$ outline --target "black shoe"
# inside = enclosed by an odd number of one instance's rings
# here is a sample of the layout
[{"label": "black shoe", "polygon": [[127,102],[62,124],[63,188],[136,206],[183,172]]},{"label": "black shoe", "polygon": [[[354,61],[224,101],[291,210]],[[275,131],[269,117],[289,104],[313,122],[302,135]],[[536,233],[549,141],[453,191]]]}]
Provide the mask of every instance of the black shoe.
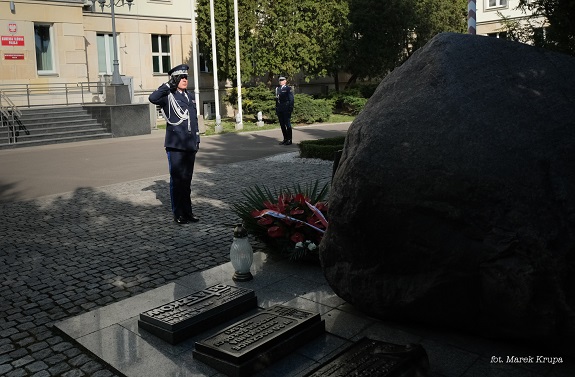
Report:
[{"label": "black shoe", "polygon": [[285,145],[287,141],[288,140],[284,140],[280,142],[279,141],[279,145]]},{"label": "black shoe", "polygon": [[187,218],[188,222],[198,222],[201,220],[193,214],[189,214],[191,215],[186,215],[186,220]]},{"label": "black shoe", "polygon": [[187,217],[181,216],[180,217],[174,218],[174,222],[175,222],[180,225],[188,224],[190,222]]},{"label": "black shoe", "polygon": [[291,140],[287,140],[284,144],[285,145],[292,145],[292,141]]}]

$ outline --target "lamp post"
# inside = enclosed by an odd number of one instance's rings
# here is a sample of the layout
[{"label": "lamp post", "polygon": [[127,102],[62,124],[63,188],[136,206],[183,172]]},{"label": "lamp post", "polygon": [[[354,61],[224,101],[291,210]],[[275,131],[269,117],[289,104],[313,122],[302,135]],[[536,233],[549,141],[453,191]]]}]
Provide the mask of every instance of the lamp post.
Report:
[{"label": "lamp post", "polygon": [[214,86],[215,107],[216,117],[215,132],[220,134],[223,130],[223,126],[221,125],[221,121],[219,105],[219,87],[217,71],[217,61],[216,44],[216,40],[214,8],[214,1],[210,0],[210,19],[211,27],[212,49],[213,76]]},{"label": "lamp post", "polygon": [[196,0],[191,0],[191,16],[192,38],[192,47],[193,65],[194,87],[194,92],[195,100],[197,105],[196,109],[198,121],[200,118],[200,110],[199,103],[200,105],[199,94],[199,87],[198,64],[197,42],[196,19]]},{"label": "lamp post", "polygon": [[[106,85],[105,89],[106,105],[116,105],[131,104],[132,98],[129,86],[124,84],[119,72],[119,68],[117,42],[117,37],[115,23],[115,6],[123,6],[126,2],[131,11],[131,6],[134,0],[97,0],[103,13],[105,5],[106,6],[110,7],[111,11],[113,39],[113,71],[111,85]],[[94,10],[96,0],[91,0],[93,4],[92,11]],[[109,1],[109,5],[105,4]]]},{"label": "lamp post", "polygon": [[[129,9],[131,11],[131,6],[134,0],[109,0],[111,13],[112,23],[113,45],[113,53],[114,57],[113,62],[112,85],[124,85],[119,73],[119,65],[117,49],[117,37],[115,25],[115,5],[123,6],[126,1]],[[97,0],[100,6],[102,13],[106,4],[106,0]],[[96,0],[92,0],[93,5],[95,5]]]},{"label": "lamp post", "polygon": [[236,123],[235,127],[237,131],[243,129],[242,98],[241,81],[240,58],[239,31],[238,10],[238,0],[234,0],[234,17],[236,54],[237,87],[238,100],[238,113],[236,117]]}]

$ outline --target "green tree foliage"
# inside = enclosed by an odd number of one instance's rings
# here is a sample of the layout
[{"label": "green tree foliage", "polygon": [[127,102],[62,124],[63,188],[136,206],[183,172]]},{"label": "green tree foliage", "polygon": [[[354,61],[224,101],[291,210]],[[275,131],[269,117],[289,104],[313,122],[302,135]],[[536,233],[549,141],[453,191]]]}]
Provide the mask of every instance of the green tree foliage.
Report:
[{"label": "green tree foliage", "polygon": [[[238,0],[239,13],[241,64],[242,78],[244,82],[255,76],[266,76],[266,81],[271,85],[273,76],[279,74],[292,76],[302,71],[309,75],[326,75],[334,66],[333,57],[339,45],[340,35],[345,28],[347,20],[347,0],[284,0],[280,1],[250,0]],[[235,45],[233,0],[216,0],[214,4],[218,67],[220,79],[232,79],[236,78],[235,57]],[[210,0],[198,0],[198,36],[200,43],[200,52],[211,57]]]},{"label": "green tree foliage", "polygon": [[542,47],[544,46],[544,40],[542,31],[546,21],[544,18],[531,16],[526,16],[526,18],[522,19],[511,17],[507,17],[498,11],[498,15],[501,19],[500,21],[503,26],[499,31],[505,31],[505,39],[537,46]]},{"label": "green tree foliage", "polygon": [[408,48],[409,54],[426,43],[436,35],[442,32],[455,32],[462,33],[466,32],[467,24],[467,0],[419,0],[412,3],[415,8],[415,20],[413,28],[416,33],[410,34],[413,38],[412,41],[412,47]]},{"label": "green tree foliage", "polygon": [[319,48],[317,52],[318,59],[316,64],[309,64],[304,67],[306,75],[322,77],[328,75],[335,76],[340,69],[338,53],[342,41],[346,35],[346,31],[350,23],[348,17],[349,11],[348,0],[332,0],[326,6],[325,2],[318,2],[314,3],[314,8],[308,16],[309,20],[308,22],[314,42]]},{"label": "green tree foliage", "polygon": [[[236,55],[234,21],[234,0],[214,0],[214,16],[216,28],[216,47],[219,79],[235,79],[237,75],[235,60]],[[252,31],[256,24],[256,11],[258,0],[239,0],[238,5],[238,16],[239,22],[241,69],[243,78],[249,78],[254,72],[253,67],[246,60],[253,48]],[[210,13],[210,0],[197,0],[197,29],[199,44],[199,51],[207,60],[212,61],[212,47]]]},{"label": "green tree foliage", "polygon": [[[291,76],[303,72],[307,78],[331,75],[336,77],[338,72],[344,71],[352,74],[351,83],[357,79],[382,77],[401,63],[436,34],[443,31],[465,32],[467,0],[275,0],[238,0],[242,79],[244,83],[255,77],[263,77],[268,86],[272,86],[274,74]],[[236,80],[233,0],[214,0],[219,78]],[[211,58],[210,0],[198,0],[198,36],[200,43],[200,51],[204,57]]]},{"label": "green tree foliage", "polygon": [[545,29],[545,34],[541,33],[539,27],[533,28],[531,24],[526,27],[532,29],[527,32],[531,37],[531,42],[537,45],[558,51],[570,54],[575,56],[575,0],[520,0],[519,8],[525,11],[527,10],[531,12],[531,19],[539,17],[543,17],[548,21],[548,25]]},{"label": "green tree foliage", "polygon": [[392,69],[402,60],[403,50],[409,30],[409,24],[408,20],[414,17],[413,8],[408,6],[408,1],[402,0],[349,0],[350,11],[349,16],[350,25],[346,37],[341,46],[341,58],[345,65],[342,66],[343,70],[352,73],[352,81],[358,78],[375,77],[382,75]]},{"label": "green tree foliage", "polygon": [[345,39],[341,45],[340,58],[343,63],[341,68],[353,74],[350,83],[359,78],[376,77],[382,77],[404,61],[418,48],[422,46],[434,36],[441,32],[464,32],[466,25],[466,16],[467,0],[349,0],[349,14],[350,26],[347,31]]}]

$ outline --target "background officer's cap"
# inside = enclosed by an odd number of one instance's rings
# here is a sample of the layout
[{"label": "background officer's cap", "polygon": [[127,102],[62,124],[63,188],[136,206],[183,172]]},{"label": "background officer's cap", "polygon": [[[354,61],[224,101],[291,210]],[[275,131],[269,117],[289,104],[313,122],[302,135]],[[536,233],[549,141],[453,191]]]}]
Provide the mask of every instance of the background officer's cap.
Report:
[{"label": "background officer's cap", "polygon": [[185,64],[181,64],[171,69],[168,73],[168,75],[173,76],[182,75],[186,75],[188,74],[189,66]]},{"label": "background officer's cap", "polygon": [[282,76],[280,76],[278,80],[279,81],[286,80],[286,77]]}]

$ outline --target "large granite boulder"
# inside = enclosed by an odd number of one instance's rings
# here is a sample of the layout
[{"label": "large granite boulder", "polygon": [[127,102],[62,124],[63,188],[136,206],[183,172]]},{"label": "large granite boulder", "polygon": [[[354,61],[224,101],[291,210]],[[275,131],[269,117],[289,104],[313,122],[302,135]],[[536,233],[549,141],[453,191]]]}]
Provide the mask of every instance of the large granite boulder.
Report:
[{"label": "large granite boulder", "polygon": [[575,58],[518,43],[480,36],[445,33],[437,36],[384,79],[362,112],[350,127],[338,169],[334,177],[330,197],[330,225],[320,247],[320,258],[327,280],[338,295],[358,308],[376,317],[424,322],[479,331],[488,336],[555,339],[558,334],[575,336]]}]

